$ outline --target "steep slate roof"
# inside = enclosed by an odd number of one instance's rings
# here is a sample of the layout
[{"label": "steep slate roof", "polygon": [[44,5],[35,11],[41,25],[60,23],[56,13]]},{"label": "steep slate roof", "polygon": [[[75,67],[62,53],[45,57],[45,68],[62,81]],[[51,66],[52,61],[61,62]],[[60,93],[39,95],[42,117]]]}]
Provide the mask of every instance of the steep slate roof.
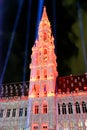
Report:
[{"label": "steep slate roof", "polygon": [[[81,91],[87,91],[87,74],[83,74],[85,75],[71,76],[73,75],[63,77],[59,77],[57,78],[56,87],[56,93],[71,93]],[[29,87],[29,83],[28,81],[24,83],[22,82],[20,82],[8,84],[4,84],[1,86],[0,87],[0,98],[2,98],[7,97],[7,98],[11,97],[15,97],[28,96]]]}]

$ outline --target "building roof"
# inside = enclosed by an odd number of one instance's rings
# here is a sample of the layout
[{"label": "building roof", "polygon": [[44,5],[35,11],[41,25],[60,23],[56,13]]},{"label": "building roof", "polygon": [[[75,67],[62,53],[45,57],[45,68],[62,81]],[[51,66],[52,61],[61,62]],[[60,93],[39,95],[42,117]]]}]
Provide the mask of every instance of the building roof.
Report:
[{"label": "building roof", "polygon": [[[87,91],[87,74],[83,74],[85,75],[71,76],[73,75],[63,77],[59,77],[57,78],[56,87],[56,92],[59,93],[70,93],[82,91]],[[28,81],[24,83],[22,82],[12,83],[8,84],[4,84],[0,86],[0,98],[5,98],[3,97],[7,98],[6,97],[8,98],[11,97],[15,97],[28,96],[29,87],[29,83]]]}]

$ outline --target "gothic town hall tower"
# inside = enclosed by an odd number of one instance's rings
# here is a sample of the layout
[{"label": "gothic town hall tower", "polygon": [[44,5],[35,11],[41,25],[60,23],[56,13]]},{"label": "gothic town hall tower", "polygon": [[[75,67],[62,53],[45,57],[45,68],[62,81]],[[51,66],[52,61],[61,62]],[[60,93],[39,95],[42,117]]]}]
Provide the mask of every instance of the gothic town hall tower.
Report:
[{"label": "gothic town hall tower", "polygon": [[32,53],[31,58],[32,60],[30,66],[31,73],[30,76],[29,97],[29,116],[28,123],[30,130],[50,130],[54,130],[56,127],[56,104],[55,93],[56,79],[58,75],[56,68],[57,66],[56,61],[56,57],[54,51],[54,38],[52,35],[50,21],[49,23],[48,17],[46,12],[46,8],[44,6],[44,8],[41,20],[39,25],[38,32],[38,37],[33,47],[32,48]]}]

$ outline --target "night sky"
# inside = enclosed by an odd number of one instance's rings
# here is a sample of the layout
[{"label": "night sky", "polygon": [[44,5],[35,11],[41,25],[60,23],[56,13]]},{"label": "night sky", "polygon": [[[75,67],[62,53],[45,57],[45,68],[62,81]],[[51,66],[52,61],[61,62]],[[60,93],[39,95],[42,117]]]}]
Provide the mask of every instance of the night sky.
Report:
[{"label": "night sky", "polygon": [[[10,50],[5,72],[3,78],[2,83],[15,82],[23,81],[24,62],[25,56],[26,36],[28,31],[29,35],[28,36],[28,45],[27,49],[28,51],[26,55],[26,75],[25,80],[28,81],[29,79],[30,69],[29,71],[29,66],[31,59],[31,49],[34,44],[36,37],[36,33],[38,26],[38,14],[39,14],[43,13],[39,10],[40,8],[41,0],[23,0],[23,5],[21,6],[19,17],[16,24],[15,21],[18,16],[18,13],[19,7],[22,1],[22,0],[0,0],[0,79],[2,78],[2,74],[5,64],[5,63],[11,40],[12,40],[12,45]],[[48,17],[50,22],[51,22],[52,30],[55,40],[55,52],[57,56],[57,60],[58,66],[59,76],[64,76],[72,74],[76,75],[80,74],[84,74],[86,72],[83,54],[81,40],[80,29],[78,17],[78,10],[77,5],[78,1],[74,0],[44,0],[44,4],[46,7]],[[87,17],[87,2],[84,0],[83,2],[82,0],[78,2],[80,2],[82,13],[83,29],[84,33],[85,49],[87,49],[87,37],[86,39],[87,29],[86,25]],[[29,15],[29,24],[27,24],[28,18]],[[13,41],[12,39],[11,39],[13,35],[14,35]],[[14,34],[12,35],[13,30],[14,30]],[[26,29],[29,27],[29,30]]]}]

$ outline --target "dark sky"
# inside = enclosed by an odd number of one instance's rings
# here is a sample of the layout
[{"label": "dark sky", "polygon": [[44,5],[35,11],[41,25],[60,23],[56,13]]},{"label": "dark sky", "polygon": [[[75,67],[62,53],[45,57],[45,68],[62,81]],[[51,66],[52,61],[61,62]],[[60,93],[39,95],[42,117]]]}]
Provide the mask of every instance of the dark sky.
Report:
[{"label": "dark sky", "polygon": [[[26,64],[27,62],[26,69],[26,80],[29,80],[29,76],[30,72],[29,70],[29,66],[31,59],[30,57],[31,53],[31,48],[33,45],[35,40],[37,27],[37,22],[39,6],[41,0],[31,0],[33,4],[29,5],[30,0],[24,0],[23,2],[22,9],[21,7],[19,18],[16,24],[15,23],[16,17],[17,19],[19,6],[21,4],[22,0],[3,0],[1,1],[0,2],[0,49],[0,77],[2,77],[3,67],[4,69],[5,63],[5,62],[9,47],[12,36],[12,32],[15,27],[15,33],[14,38],[12,42],[12,47],[11,47],[5,72],[3,78],[3,83],[10,82],[22,81],[23,80],[24,60],[25,53],[26,37],[27,31],[28,25],[27,27],[28,16],[29,14],[29,25],[28,48],[28,52],[26,58]],[[67,1],[69,0],[44,0],[44,5],[45,5],[47,9],[47,13],[52,26],[53,36],[54,34],[55,40],[55,45],[56,49],[55,50],[57,57],[58,69],[60,77],[61,76],[68,75],[72,73],[72,69],[70,65],[68,63],[72,57],[77,56],[78,56],[79,50],[78,46],[76,44],[78,38],[72,29],[72,27],[77,20],[78,18],[76,1],[74,0],[70,2]],[[85,9],[86,8],[84,2],[81,1],[81,7]],[[85,73],[84,69],[81,72]]]}]

